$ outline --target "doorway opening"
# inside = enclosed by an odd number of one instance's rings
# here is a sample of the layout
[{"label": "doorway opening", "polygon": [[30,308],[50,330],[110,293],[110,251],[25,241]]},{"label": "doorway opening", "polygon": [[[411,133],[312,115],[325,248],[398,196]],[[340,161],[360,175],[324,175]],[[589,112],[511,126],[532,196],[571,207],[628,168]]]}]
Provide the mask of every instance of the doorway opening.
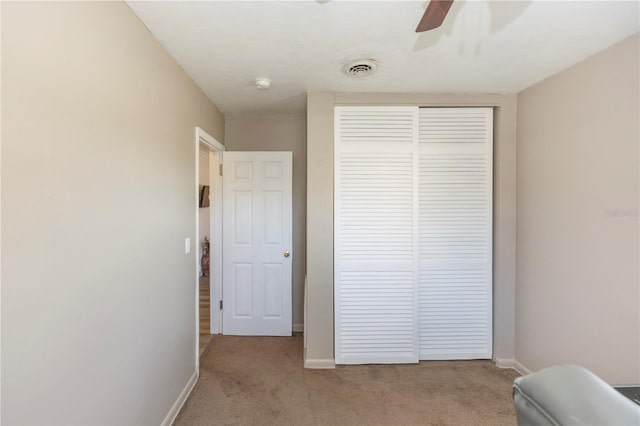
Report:
[{"label": "doorway opening", "polygon": [[[292,153],[277,151],[225,151],[224,146],[201,129],[196,127],[195,149],[196,235],[199,249],[195,257],[196,285],[196,340],[195,355],[197,368],[212,341],[212,334],[288,336],[292,335],[292,254],[292,170]],[[223,292],[226,297],[222,306]]]},{"label": "doorway opening", "polygon": [[196,234],[198,242],[196,256],[196,364],[199,368],[200,358],[204,355],[211,341],[212,334],[220,333],[222,329],[222,316],[218,307],[222,298],[222,183],[219,173],[224,146],[200,128],[196,128],[196,157],[195,161],[196,177]]}]

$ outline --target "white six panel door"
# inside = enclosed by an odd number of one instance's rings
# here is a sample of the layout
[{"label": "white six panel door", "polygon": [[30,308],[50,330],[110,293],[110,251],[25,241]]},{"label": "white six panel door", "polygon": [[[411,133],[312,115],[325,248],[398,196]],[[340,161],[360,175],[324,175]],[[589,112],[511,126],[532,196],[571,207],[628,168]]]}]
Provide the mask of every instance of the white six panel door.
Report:
[{"label": "white six panel door", "polygon": [[420,108],[419,129],[420,151],[419,166],[419,217],[420,273],[419,280],[420,360],[492,358],[492,180],[493,108]]},{"label": "white six panel door", "polygon": [[257,335],[290,336],[292,332],[292,236],[292,152],[232,152],[226,151],[223,156],[223,303],[223,335]]}]

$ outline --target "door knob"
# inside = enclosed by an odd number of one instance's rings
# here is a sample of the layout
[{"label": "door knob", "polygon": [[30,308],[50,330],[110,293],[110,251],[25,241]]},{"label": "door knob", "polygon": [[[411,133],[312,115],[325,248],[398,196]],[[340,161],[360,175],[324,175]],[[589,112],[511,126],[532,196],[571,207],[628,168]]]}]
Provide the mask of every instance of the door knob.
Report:
[{"label": "door knob", "polygon": [[286,258],[290,256],[290,255],[289,251],[285,251],[284,253],[284,257],[286,257]]}]

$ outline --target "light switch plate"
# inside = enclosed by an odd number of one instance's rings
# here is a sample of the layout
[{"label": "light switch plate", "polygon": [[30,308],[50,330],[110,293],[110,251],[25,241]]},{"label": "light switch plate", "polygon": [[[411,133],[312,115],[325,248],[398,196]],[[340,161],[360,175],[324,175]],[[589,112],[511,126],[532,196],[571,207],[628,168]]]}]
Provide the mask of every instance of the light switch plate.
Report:
[{"label": "light switch plate", "polygon": [[188,237],[186,238],[185,239],[185,254],[189,254],[191,251],[191,245],[190,238]]}]

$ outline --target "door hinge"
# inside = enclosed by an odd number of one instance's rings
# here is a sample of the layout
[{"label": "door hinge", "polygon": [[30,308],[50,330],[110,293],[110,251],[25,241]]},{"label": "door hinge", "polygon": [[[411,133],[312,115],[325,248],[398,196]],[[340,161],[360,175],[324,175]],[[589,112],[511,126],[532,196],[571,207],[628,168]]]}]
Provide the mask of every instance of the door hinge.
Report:
[{"label": "door hinge", "polygon": [[222,310],[223,310],[223,302],[221,299],[219,302],[219,309]]},{"label": "door hinge", "polygon": [[222,176],[223,176],[223,163],[220,163],[219,166],[219,175]]}]

